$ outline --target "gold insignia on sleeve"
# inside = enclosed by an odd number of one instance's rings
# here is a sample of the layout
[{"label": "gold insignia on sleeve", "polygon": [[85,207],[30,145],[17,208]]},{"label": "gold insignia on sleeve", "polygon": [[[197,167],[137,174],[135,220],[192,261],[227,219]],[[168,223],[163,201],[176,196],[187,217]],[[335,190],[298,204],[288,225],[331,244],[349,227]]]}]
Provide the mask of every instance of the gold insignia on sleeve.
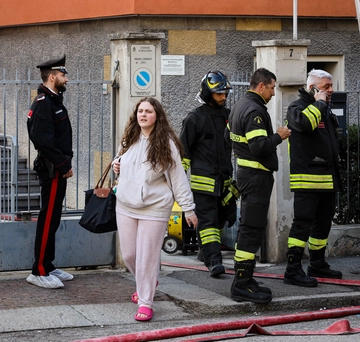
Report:
[{"label": "gold insignia on sleeve", "polygon": [[262,118],[260,116],[256,116],[254,119],[254,121],[256,121],[259,125],[262,121]]}]

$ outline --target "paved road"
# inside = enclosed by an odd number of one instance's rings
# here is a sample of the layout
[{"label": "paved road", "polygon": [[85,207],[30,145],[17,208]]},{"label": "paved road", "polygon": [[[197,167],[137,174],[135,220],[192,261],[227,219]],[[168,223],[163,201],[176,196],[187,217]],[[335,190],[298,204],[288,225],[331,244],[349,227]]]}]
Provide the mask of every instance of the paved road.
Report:
[{"label": "paved road", "polygon": [[[133,279],[128,273],[102,266],[92,270],[70,270],[75,276],[74,280],[66,283],[63,289],[49,290],[30,285],[25,281],[28,271],[0,273],[0,341],[36,342],[60,342],[99,338],[103,341],[126,341],[124,335],[134,333],[146,340],[155,334],[158,340],[172,327],[172,336],[163,341],[183,341],[206,336],[209,341],[214,328],[222,330],[232,324],[238,327],[244,324],[262,321],[263,328],[269,331],[310,330],[320,330],[339,320],[347,319],[353,328],[360,327],[360,287],[355,282],[351,285],[327,284],[322,283],[316,288],[311,289],[285,285],[280,278],[286,265],[258,264],[256,271],[257,281],[273,290],[273,301],[265,306],[246,302],[238,303],[229,299],[229,290],[232,282],[233,252],[225,251],[224,256],[224,263],[229,273],[213,279],[196,258],[196,254],[189,252],[186,257],[179,253],[172,255],[163,253],[159,284],[156,294],[153,321],[145,323],[135,322],[133,318],[137,307],[129,300],[136,287]],[[343,271],[345,280],[360,281],[360,265],[358,256],[347,258],[335,258],[328,260],[332,266]],[[247,337],[247,341],[286,341],[308,341],[309,336],[265,336]],[[311,336],[311,341],[339,341],[339,336]],[[188,336],[178,336],[178,334],[199,329],[207,328],[204,335]],[[341,341],[359,341],[359,334],[341,336]],[[219,331],[214,335],[244,332],[243,330]],[[300,322],[282,325],[289,317]],[[264,316],[267,323],[280,323],[274,326],[264,326]],[[344,308],[353,307],[350,311]],[[110,337],[121,335],[121,338]]]}]

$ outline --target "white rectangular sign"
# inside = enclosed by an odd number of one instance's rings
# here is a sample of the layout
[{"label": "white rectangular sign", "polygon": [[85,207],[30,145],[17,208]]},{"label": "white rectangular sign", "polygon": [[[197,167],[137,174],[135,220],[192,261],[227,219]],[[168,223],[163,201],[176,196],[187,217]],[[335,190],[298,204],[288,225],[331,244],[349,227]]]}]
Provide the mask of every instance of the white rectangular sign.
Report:
[{"label": "white rectangular sign", "polygon": [[185,75],[185,56],[183,55],[162,55],[161,58],[161,75]]},{"label": "white rectangular sign", "polygon": [[155,66],[156,62],[155,57],[155,45],[131,45],[131,51],[130,55],[131,63],[131,96],[137,97],[154,96],[156,95],[156,88],[155,77],[156,73]]}]

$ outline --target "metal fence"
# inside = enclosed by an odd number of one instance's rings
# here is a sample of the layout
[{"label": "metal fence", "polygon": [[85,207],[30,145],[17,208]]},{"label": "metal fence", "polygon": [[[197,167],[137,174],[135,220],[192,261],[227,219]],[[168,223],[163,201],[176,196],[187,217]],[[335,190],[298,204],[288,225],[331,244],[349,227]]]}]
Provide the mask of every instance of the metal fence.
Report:
[{"label": "metal fence", "polygon": [[[0,206],[1,220],[15,220],[21,213],[30,212],[36,213],[40,206],[40,191],[32,167],[32,163],[36,156],[36,152],[28,138],[26,125],[28,112],[33,98],[35,98],[40,80],[22,79],[7,79],[5,69],[0,77],[0,150],[1,154],[0,187]],[[101,173],[112,157],[111,114],[111,94],[110,81],[98,80],[91,80],[91,74],[88,80],[81,80],[77,78],[68,82],[67,90],[64,95],[64,103],[68,110],[73,130],[74,157],[73,161],[74,177],[69,179],[67,192],[64,204],[64,213],[71,214],[77,214],[83,210],[84,204],[84,191],[94,186]]]},{"label": "metal fence", "polygon": [[345,133],[340,136],[340,167],[342,187],[342,192],[337,196],[338,201],[337,205],[336,214],[333,221],[337,224],[360,224],[360,90],[346,92],[346,112],[344,116],[342,125],[345,129]]},{"label": "metal fence", "polygon": [[[74,154],[73,167],[75,176],[68,181],[68,188],[64,204],[64,213],[71,215],[81,213],[84,206],[84,191],[94,186],[101,173],[112,157],[115,136],[112,132],[111,94],[110,81],[98,80],[91,80],[90,73],[87,81],[77,78],[68,82],[67,90],[65,94],[64,101],[68,110],[73,129]],[[0,80],[0,146],[1,160],[0,183],[0,220],[15,220],[20,213],[32,212],[36,214],[40,204],[39,188],[32,167],[32,162],[35,158],[36,152],[28,138],[26,126],[27,113],[34,97],[40,80],[23,79],[7,79],[5,69]],[[360,137],[359,127],[360,91],[347,91],[347,97],[346,108],[344,112],[345,134],[341,139],[341,153],[342,179],[344,191],[338,198],[338,206],[335,222],[339,224],[360,223],[359,207],[360,203],[359,189]],[[234,90],[230,93],[227,103],[230,108],[244,95],[249,86],[250,73],[233,73],[229,78]]]}]

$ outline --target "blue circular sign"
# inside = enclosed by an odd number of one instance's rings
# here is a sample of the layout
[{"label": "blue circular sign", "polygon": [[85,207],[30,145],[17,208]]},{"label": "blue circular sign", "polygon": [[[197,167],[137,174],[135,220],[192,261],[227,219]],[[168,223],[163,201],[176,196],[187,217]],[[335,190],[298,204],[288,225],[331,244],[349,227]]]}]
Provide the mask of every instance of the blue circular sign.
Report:
[{"label": "blue circular sign", "polygon": [[145,68],[141,68],[136,71],[134,75],[134,80],[135,86],[141,89],[145,89],[149,88],[152,84],[153,81],[151,71]]}]

